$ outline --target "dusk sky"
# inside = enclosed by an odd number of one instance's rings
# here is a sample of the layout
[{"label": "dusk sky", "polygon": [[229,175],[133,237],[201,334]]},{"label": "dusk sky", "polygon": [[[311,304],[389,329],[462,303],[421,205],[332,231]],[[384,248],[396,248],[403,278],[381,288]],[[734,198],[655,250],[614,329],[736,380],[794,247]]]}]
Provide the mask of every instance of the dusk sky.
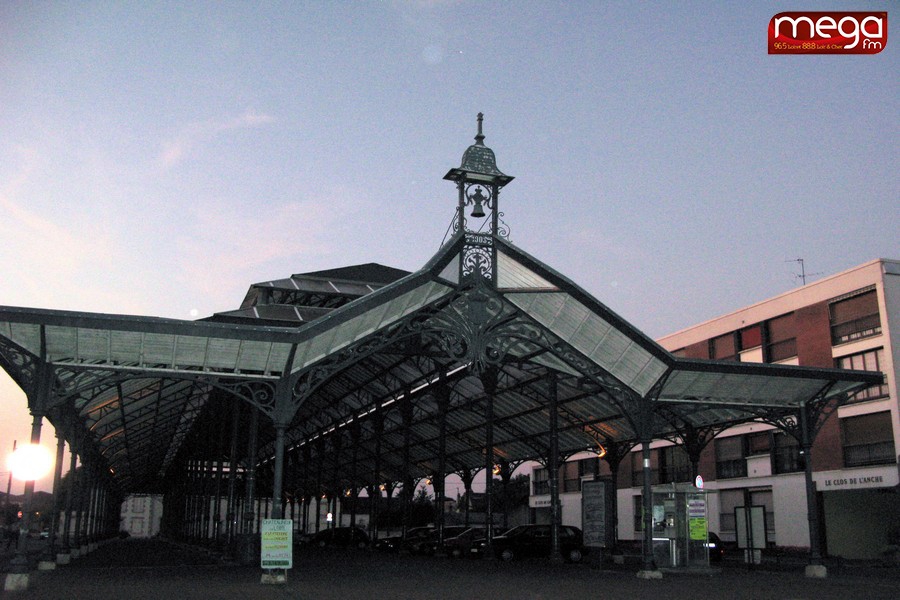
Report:
[{"label": "dusk sky", "polygon": [[[485,113],[484,132],[502,171],[516,177],[500,197],[512,242],[573,280],[654,339],[796,287],[802,257],[810,281],[876,258],[900,258],[897,218],[900,195],[900,69],[897,2],[492,2],[447,0],[342,2],[18,2],[0,2],[0,305],[194,319],[238,307],[250,283],[370,261],[416,271],[438,250],[454,212],[456,191],[443,177],[473,141],[478,111]],[[888,10],[890,27],[886,50],[873,56],[771,56],[766,53],[766,27],[774,13],[795,10]],[[23,392],[0,370],[0,473],[14,439],[27,440],[31,425]],[[45,445],[54,446],[52,426],[43,427]]]}]

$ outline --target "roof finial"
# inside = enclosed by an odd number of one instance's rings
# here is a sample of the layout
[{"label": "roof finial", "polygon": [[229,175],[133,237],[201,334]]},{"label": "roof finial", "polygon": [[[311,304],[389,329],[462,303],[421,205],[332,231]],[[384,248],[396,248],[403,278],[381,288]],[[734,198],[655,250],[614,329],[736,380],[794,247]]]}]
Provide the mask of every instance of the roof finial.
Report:
[{"label": "roof finial", "polygon": [[482,131],[483,113],[479,112],[477,116],[478,129],[478,133],[475,137],[476,144],[482,145],[485,137]]}]

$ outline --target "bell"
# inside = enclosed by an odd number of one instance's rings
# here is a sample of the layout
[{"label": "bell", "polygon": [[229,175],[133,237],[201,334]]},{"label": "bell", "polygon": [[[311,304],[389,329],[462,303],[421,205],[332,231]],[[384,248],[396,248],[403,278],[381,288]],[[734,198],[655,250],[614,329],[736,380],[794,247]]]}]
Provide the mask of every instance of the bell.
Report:
[{"label": "bell", "polygon": [[487,199],[484,195],[480,187],[476,187],[474,194],[470,198],[474,204],[471,216],[475,218],[481,218],[485,216],[483,205],[483,201]]}]

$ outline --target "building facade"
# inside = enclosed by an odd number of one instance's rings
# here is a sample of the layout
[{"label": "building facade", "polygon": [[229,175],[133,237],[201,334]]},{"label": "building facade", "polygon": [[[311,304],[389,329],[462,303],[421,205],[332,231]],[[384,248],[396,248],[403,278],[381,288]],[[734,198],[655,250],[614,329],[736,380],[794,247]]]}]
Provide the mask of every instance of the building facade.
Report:
[{"label": "building facade", "polygon": [[159,534],[163,509],[163,499],[161,495],[141,494],[129,495],[122,504],[121,511],[121,531],[128,533],[132,537],[152,537]]},{"label": "building facade", "polygon": [[[812,447],[811,458],[821,521],[821,542],[829,555],[853,559],[876,559],[887,545],[900,542],[900,481],[897,452],[900,447],[897,382],[900,347],[900,261],[878,259],[656,340],[666,349],[685,358],[843,368],[884,372],[885,382],[862,391],[832,413],[823,424]],[[766,539],[768,546],[809,547],[803,457],[796,440],[771,425],[748,423],[722,431],[703,449],[698,469],[706,484],[709,527],[725,541],[735,541],[735,507],[753,505],[765,507]],[[618,535],[621,540],[640,539],[642,460],[638,447],[619,464],[617,476]],[[596,470],[602,476],[610,476],[608,464],[585,452],[571,457],[559,472],[564,524],[581,524],[580,482]],[[673,442],[660,440],[653,443],[651,461],[653,486],[692,481],[691,464],[685,451]],[[541,519],[549,498],[545,489],[546,470],[532,466],[532,518]]]}]

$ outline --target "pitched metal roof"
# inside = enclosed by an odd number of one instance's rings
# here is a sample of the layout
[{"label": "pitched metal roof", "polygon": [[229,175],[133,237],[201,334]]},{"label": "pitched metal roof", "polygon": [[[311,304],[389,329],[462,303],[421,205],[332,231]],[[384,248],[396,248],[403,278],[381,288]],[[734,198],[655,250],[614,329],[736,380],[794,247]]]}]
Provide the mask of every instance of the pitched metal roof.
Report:
[{"label": "pitched metal roof", "polygon": [[[565,454],[589,448],[599,439],[624,442],[637,439],[641,403],[664,407],[684,422],[696,426],[752,419],[760,409],[784,410],[837,398],[881,380],[880,373],[685,360],[674,357],[576,284],[501,237],[481,235],[477,243],[489,243],[497,256],[491,282],[467,276],[472,238],[460,232],[420,270],[410,274],[384,267],[361,266],[312,273],[254,286],[256,295],[243,308],[207,322],[0,307],[0,363],[29,395],[31,404],[106,463],[123,491],[140,492],[163,484],[180,457],[189,460],[221,460],[222,446],[204,442],[232,413],[232,397],[240,397],[274,419],[287,419],[288,485],[307,490],[313,480],[349,487],[404,479],[407,457],[412,477],[429,475],[438,468],[442,417],[445,413],[447,470],[480,469],[485,465],[486,393],[482,372],[493,369],[498,379],[493,399],[493,452],[509,462],[545,457],[549,444],[548,371],[558,374],[559,449]],[[244,458],[268,467],[274,453],[274,421],[262,418],[259,455]],[[670,420],[656,419],[655,435],[678,433]],[[272,398],[278,381],[291,384],[288,401]],[[289,303],[259,293],[266,287],[292,294]],[[53,385],[43,400],[38,381],[49,370]],[[446,414],[438,398],[449,387]],[[329,307],[321,300],[328,295],[341,301]],[[260,324],[285,322],[285,328]]]}]

